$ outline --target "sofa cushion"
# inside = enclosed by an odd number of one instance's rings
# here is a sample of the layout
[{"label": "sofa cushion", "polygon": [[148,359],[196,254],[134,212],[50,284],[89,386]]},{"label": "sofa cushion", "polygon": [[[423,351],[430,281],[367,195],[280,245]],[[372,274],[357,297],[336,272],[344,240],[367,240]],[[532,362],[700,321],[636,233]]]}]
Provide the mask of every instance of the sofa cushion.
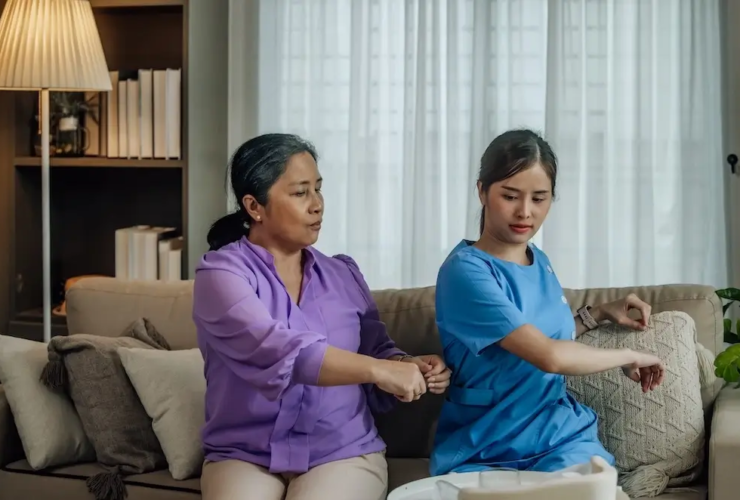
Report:
[{"label": "sofa cushion", "polygon": [[399,487],[414,481],[430,477],[429,468],[429,459],[408,458],[408,459],[398,458],[387,459],[388,465],[388,493]]},{"label": "sofa cushion", "polygon": [[[26,461],[20,461],[10,465],[0,472],[0,500],[16,500],[20,498],[43,498],[47,500],[66,500],[72,498],[87,498],[83,481],[105,469],[97,464],[91,463],[55,468],[40,473],[32,470]],[[174,481],[166,470],[127,477],[125,481],[128,487],[128,500],[190,500],[200,499],[200,479]],[[388,492],[409,482],[428,477],[428,459],[388,459],[389,479]],[[669,491],[655,498],[659,500],[707,500],[707,489],[705,485],[698,485],[678,491]],[[631,500],[647,500],[641,497]]]},{"label": "sofa cushion", "polygon": [[599,415],[599,437],[604,445],[615,457],[624,491],[632,497],[653,496],[661,493],[668,486],[682,486],[695,480],[703,465],[705,438],[704,414],[700,383],[700,365],[697,350],[695,324],[688,314],[681,312],[664,312],[650,316],[648,331],[637,331],[611,324],[600,327],[579,337],[578,341],[587,345],[608,349],[627,348],[655,353],[664,363],[666,371],[663,384],[653,391],[643,393],[640,385],[629,379],[618,369],[586,376],[566,377],[568,389],[577,400],[593,409]]},{"label": "sofa cushion", "polygon": [[176,351],[169,351],[135,348],[119,348],[118,352],[123,365],[147,413],[152,420],[153,429],[162,447],[172,477],[177,480],[192,478],[200,475],[204,459],[200,431],[205,422],[205,400],[206,382],[204,374],[204,362],[201,352],[198,348]]},{"label": "sofa cushion", "polygon": [[[61,381],[49,376],[47,383],[61,383],[69,393],[82,422],[85,432],[93,444],[98,462],[113,467],[114,474],[122,473],[135,474],[166,467],[166,460],[152,427],[152,423],[127,376],[117,352],[120,347],[137,347],[147,349],[164,349],[168,346],[146,320],[140,319],[133,323],[119,337],[105,337],[81,334],[53,338],[49,345],[49,360],[48,373],[56,371],[53,366],[62,362],[64,376]],[[99,492],[107,486],[100,485],[99,479],[107,484],[120,484],[120,479],[102,476],[89,484],[92,492]]]},{"label": "sofa cushion", "polygon": [[10,408],[4,388],[0,381],[0,467],[23,458],[24,454],[23,446]]},{"label": "sofa cushion", "polygon": [[[399,348],[412,355],[433,354],[443,355],[443,351],[437,331],[435,315],[435,287],[425,287],[416,289],[375,291],[372,296],[376,302],[381,319],[386,325],[388,333]],[[428,458],[431,452],[437,421],[445,396],[428,393],[417,401],[410,403],[397,404],[393,410],[387,413],[375,415],[376,426],[387,445],[386,457],[391,458]]]},{"label": "sofa cushion", "polygon": [[154,325],[159,333],[166,339],[172,350],[184,349],[197,347],[196,330],[192,317],[192,301],[193,281],[130,281],[111,278],[98,278],[92,277],[78,281],[66,292],[67,316],[67,326],[69,334],[82,333],[101,336],[115,336],[138,318],[145,317]]},{"label": "sofa cushion", "polygon": [[40,376],[47,362],[47,344],[0,335],[0,380],[29,464],[32,469],[38,469],[81,461],[94,460],[95,452],[83,429],[82,424],[69,397],[52,391],[40,383]]},{"label": "sofa cushion", "polygon": [[[20,461],[9,465],[0,471],[0,500],[16,500],[20,498],[52,500],[86,499],[90,498],[86,485],[86,481],[106,470],[102,465],[94,463],[84,463],[70,466],[58,467],[38,472],[32,470],[26,461]],[[144,474],[134,475],[125,478],[127,493],[126,500],[196,500],[201,498],[199,478],[185,481],[175,481],[165,469]]]}]

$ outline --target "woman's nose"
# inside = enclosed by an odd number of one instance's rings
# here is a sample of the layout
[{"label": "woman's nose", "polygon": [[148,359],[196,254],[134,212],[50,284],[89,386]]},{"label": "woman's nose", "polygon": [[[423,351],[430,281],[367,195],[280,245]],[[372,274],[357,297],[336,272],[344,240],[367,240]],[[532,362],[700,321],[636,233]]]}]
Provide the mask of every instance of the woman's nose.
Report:
[{"label": "woman's nose", "polygon": [[526,202],[522,202],[517,208],[516,216],[521,219],[527,219],[531,217],[531,208],[530,203]]},{"label": "woman's nose", "polygon": [[310,207],[310,211],[313,213],[320,213],[323,209],[323,200],[318,196],[314,196],[313,198],[313,202]]}]

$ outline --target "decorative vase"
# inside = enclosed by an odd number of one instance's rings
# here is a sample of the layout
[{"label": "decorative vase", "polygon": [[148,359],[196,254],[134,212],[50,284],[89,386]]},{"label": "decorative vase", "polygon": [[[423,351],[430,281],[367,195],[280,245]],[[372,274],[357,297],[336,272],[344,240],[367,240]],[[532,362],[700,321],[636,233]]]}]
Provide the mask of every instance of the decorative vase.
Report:
[{"label": "decorative vase", "polygon": [[56,156],[61,156],[74,157],[83,156],[85,151],[89,146],[89,138],[87,129],[81,126],[77,116],[66,116],[59,119],[56,131],[55,152]]}]

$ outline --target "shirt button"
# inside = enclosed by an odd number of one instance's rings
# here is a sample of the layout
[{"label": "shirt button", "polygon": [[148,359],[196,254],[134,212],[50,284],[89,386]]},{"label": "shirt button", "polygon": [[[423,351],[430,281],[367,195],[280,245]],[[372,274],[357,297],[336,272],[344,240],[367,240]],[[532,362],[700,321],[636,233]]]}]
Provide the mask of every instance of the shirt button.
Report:
[{"label": "shirt button", "polygon": [[565,304],[569,303],[567,302],[567,298],[563,295],[562,297],[561,295],[561,299],[564,304]]},{"label": "shirt button", "polygon": [[550,273],[554,273],[553,272],[552,268],[548,265],[547,267],[547,271]]}]

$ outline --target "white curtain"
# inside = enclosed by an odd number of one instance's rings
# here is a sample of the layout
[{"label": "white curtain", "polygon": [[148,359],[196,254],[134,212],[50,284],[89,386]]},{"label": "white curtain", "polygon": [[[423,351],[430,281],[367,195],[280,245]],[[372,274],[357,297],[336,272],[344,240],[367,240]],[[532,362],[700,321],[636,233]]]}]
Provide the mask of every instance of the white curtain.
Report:
[{"label": "white curtain", "polygon": [[718,0],[262,0],[259,9],[259,132],[292,131],[312,141],[319,150],[326,202],[325,222],[317,248],[327,253],[348,253],[359,263],[372,289],[433,285],[442,260],[460,239],[478,237],[479,204],[475,191],[479,158],[489,142],[508,128],[527,127],[541,131],[560,157],[556,204],[535,242],[549,254],[564,287],[626,286],[686,282],[725,286],[726,272],[722,176],[721,83]]}]

